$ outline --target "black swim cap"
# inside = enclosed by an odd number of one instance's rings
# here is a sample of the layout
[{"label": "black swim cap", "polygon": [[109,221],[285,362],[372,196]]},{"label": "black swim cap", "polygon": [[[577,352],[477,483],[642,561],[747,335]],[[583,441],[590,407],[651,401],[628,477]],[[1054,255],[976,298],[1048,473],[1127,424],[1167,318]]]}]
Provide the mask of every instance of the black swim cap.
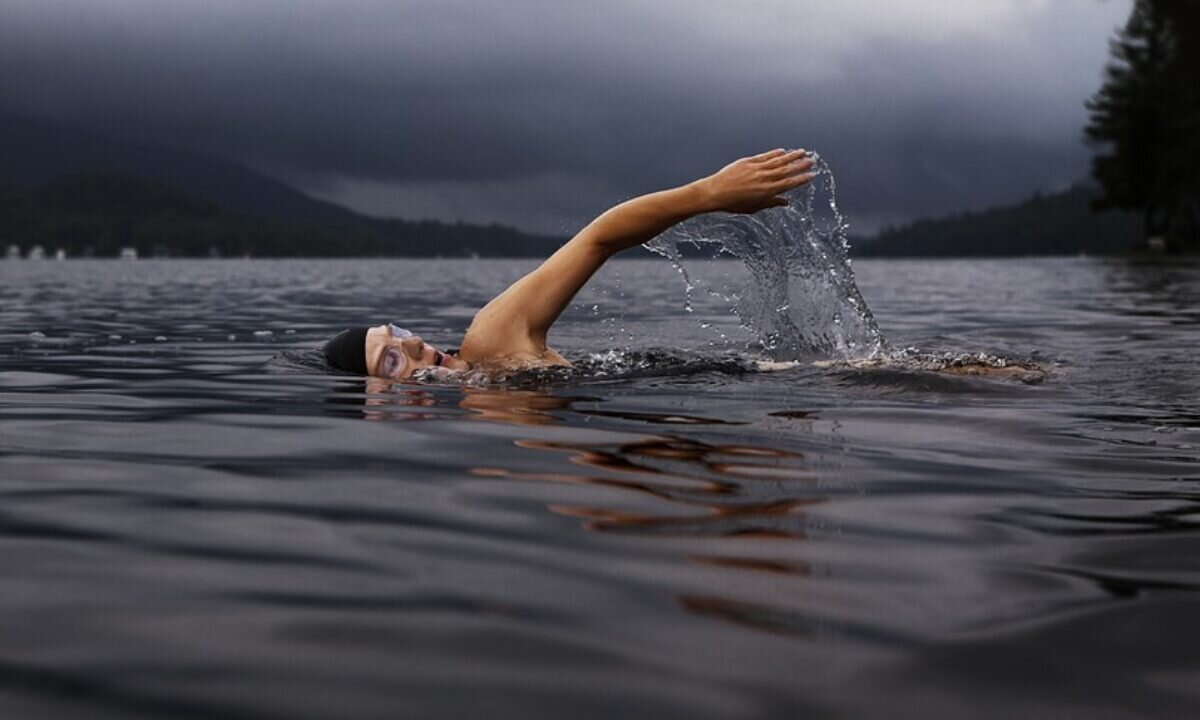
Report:
[{"label": "black swim cap", "polygon": [[333,367],[340,370],[361,375],[368,375],[365,342],[369,327],[358,327],[345,330],[336,335],[324,345],[323,352],[326,360]]}]

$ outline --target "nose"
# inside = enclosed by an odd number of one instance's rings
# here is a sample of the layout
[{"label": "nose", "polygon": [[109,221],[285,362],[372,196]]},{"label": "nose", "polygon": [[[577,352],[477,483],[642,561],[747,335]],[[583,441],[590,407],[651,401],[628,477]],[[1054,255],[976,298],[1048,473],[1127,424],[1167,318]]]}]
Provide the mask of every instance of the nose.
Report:
[{"label": "nose", "polygon": [[417,336],[406,338],[401,341],[401,346],[405,354],[414,359],[420,359],[424,348],[423,340]]}]

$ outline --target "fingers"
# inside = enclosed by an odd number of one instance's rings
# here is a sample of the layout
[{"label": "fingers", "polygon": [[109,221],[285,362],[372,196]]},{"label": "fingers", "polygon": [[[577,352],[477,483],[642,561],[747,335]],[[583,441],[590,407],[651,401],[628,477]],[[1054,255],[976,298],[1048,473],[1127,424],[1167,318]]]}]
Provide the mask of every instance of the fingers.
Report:
[{"label": "fingers", "polygon": [[766,161],[786,154],[786,150],[780,148],[775,149],[752,156],[750,159],[756,161]]},{"label": "fingers", "polygon": [[803,174],[790,177],[780,180],[772,186],[772,190],[777,193],[783,193],[802,186],[809,183],[816,177],[816,173],[809,172]]},{"label": "fingers", "polygon": [[771,167],[767,165],[775,165],[775,163],[765,164],[762,171],[767,178],[779,180],[809,171],[814,167],[815,163],[811,157],[805,157]]},{"label": "fingers", "polygon": [[808,152],[803,149],[797,149],[792,151],[782,152],[765,159],[763,163],[764,167],[772,168],[785,166],[803,159],[808,158]]}]

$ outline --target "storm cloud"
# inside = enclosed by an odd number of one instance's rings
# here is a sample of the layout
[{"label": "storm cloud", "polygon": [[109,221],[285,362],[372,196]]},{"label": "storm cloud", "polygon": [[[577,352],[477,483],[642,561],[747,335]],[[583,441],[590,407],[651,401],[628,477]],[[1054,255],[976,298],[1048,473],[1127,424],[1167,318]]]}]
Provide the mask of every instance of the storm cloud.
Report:
[{"label": "storm cloud", "polygon": [[916,0],[819,2],[788,0],[730,3],[660,0],[458,2],[157,0],[10,0],[0,7],[0,109],[120,138],[186,147],[246,163],[315,194],[376,215],[502,222],[537,231],[566,233],[614,200],[711,172],[736,156],[778,146],[815,148],[834,165],[843,205],[857,229],[1007,201],[1065,186],[1086,176],[1089,151],[1081,142],[1085,100],[1099,85],[1108,39],[1129,13],[1130,0]]}]

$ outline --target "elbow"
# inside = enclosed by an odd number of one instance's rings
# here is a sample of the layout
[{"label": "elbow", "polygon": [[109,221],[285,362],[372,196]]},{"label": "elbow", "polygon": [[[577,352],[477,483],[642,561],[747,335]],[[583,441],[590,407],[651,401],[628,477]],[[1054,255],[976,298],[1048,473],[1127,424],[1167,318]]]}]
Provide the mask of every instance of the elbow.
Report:
[{"label": "elbow", "polygon": [[597,227],[600,218],[581,231],[570,243],[595,262],[602,263],[628,246],[622,243],[619,237],[610,232],[605,232],[603,227]]}]

